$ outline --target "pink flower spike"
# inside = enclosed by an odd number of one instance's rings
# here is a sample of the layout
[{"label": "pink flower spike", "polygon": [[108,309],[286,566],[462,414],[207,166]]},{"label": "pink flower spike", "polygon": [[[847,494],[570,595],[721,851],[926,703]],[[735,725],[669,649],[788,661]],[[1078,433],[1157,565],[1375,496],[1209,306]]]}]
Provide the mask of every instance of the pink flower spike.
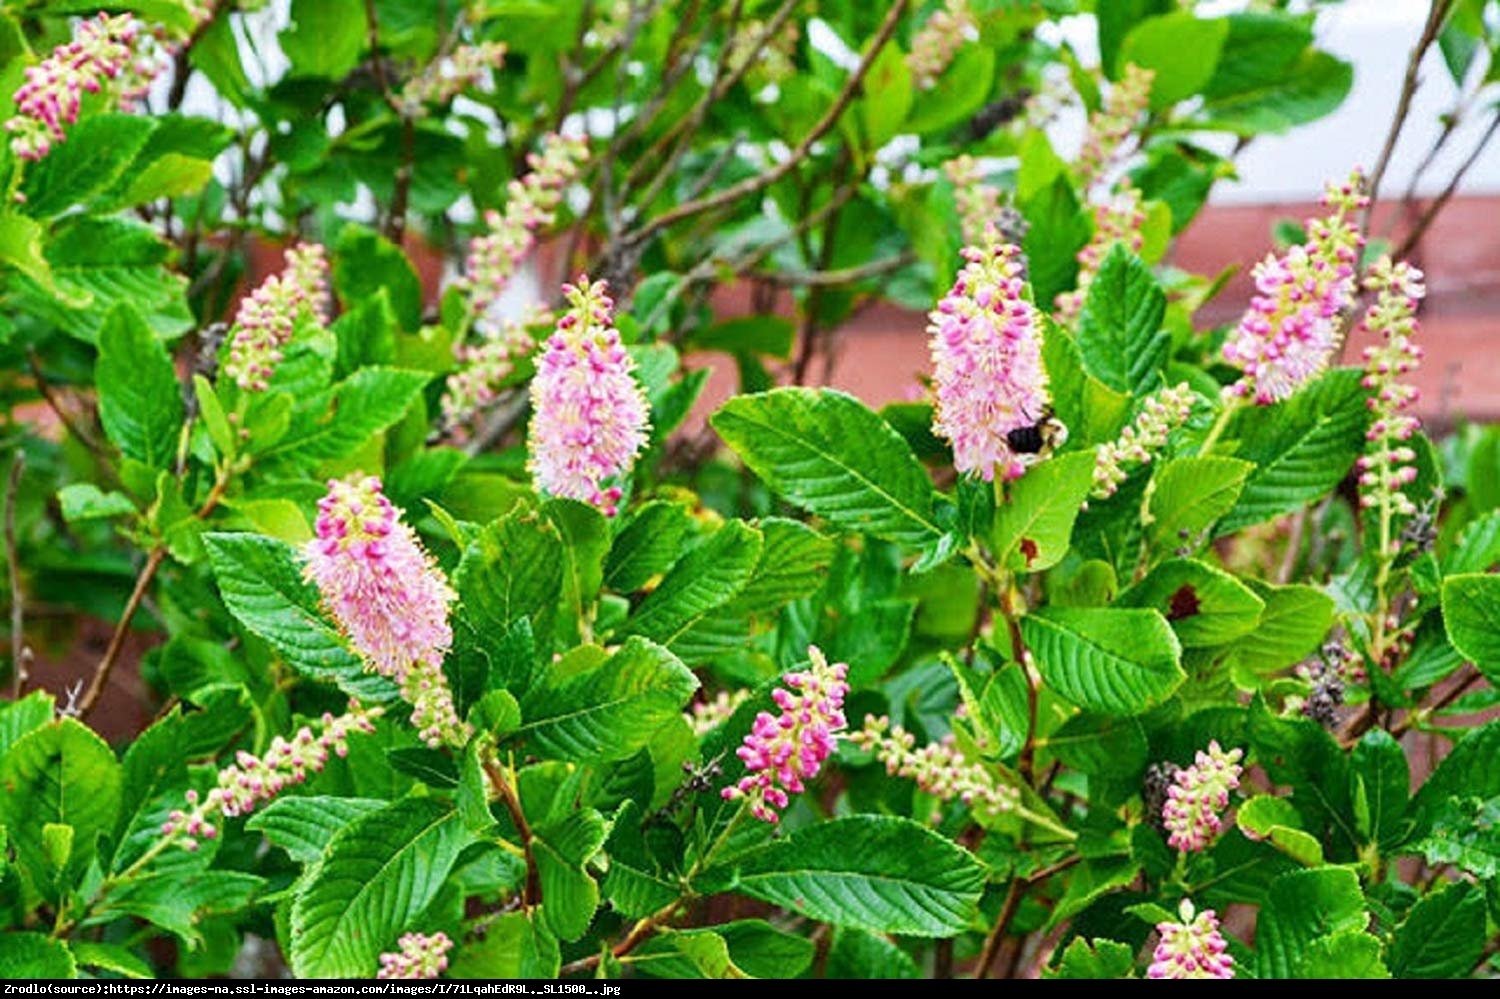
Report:
[{"label": "pink flower spike", "polygon": [[1190,900],[1184,899],[1179,906],[1180,922],[1163,921],[1156,926],[1161,939],[1153,952],[1153,959],[1146,976],[1152,979],[1232,979],[1234,975],[1234,960],[1227,950],[1227,943],[1219,930],[1220,923],[1214,910],[1206,909],[1197,913]]},{"label": "pink flower spike", "polygon": [[846,681],[848,666],[841,663],[829,664],[819,648],[809,647],[810,667],[805,671],[786,674],[782,679],[787,687],[774,690],[772,696],[781,714],[759,713],[737,752],[748,772],[746,776],[721,792],[725,800],[745,799],[752,815],[773,825],[780,821],[779,811],[789,804],[790,794],[802,792],[834,750],[837,736],[847,725],[841,706],[850,687]]},{"label": "pink flower spike", "polygon": [[548,495],[571,498],[592,504],[613,517],[622,493],[614,483],[627,477],[638,455],[646,445],[649,426],[649,404],[634,374],[635,364],[612,324],[613,303],[603,282],[591,282],[584,275],[577,284],[563,286],[569,305],[537,360],[537,371],[531,385],[530,465],[538,490]]},{"label": "pink flower spike", "polygon": [[[1380,336],[1383,342],[1366,349],[1364,386],[1372,392],[1367,404],[1375,417],[1366,436],[1371,446],[1359,462],[1360,501],[1363,507],[1385,510],[1388,515],[1412,516],[1418,507],[1402,489],[1416,478],[1415,451],[1407,443],[1421,424],[1409,411],[1418,398],[1418,391],[1402,377],[1417,369],[1422,351],[1413,341],[1420,328],[1415,313],[1425,291],[1422,272],[1403,262],[1395,263],[1386,255],[1371,268],[1365,286],[1376,293],[1376,300],[1364,317],[1364,327]],[[1389,556],[1396,553],[1402,541],[1391,537]]]},{"label": "pink flower spike", "polygon": [[1355,271],[1364,239],[1353,216],[1365,205],[1362,175],[1356,170],[1345,183],[1328,187],[1323,203],[1332,210],[1327,218],[1307,220],[1308,240],[1279,258],[1269,254],[1254,270],[1257,294],[1222,350],[1225,360],[1242,370],[1244,376],[1227,391],[1265,405],[1283,400],[1326,369],[1339,343],[1344,312],[1352,306],[1356,287]]},{"label": "pink flower spike", "polygon": [[328,493],[319,503],[315,538],[305,548],[307,575],[318,587],[325,606],[370,670],[393,679],[413,709],[412,722],[427,745],[463,745],[471,731],[457,716],[451,692],[441,667],[453,637],[447,614],[455,596],[443,574],[384,494],[379,478],[354,478],[330,481]]},{"label": "pink flower spike", "polygon": [[928,327],[936,397],[933,432],[953,444],[955,467],[960,473],[977,473],[989,482],[997,473],[1007,480],[1019,477],[1036,456],[1019,454],[1010,447],[1009,432],[1034,425],[1043,419],[1050,403],[1046,373],[1041,361],[1041,321],[1036,309],[1025,297],[1020,249],[1002,241],[992,226],[982,247],[965,248],[966,263],[950,292],[930,314]]}]

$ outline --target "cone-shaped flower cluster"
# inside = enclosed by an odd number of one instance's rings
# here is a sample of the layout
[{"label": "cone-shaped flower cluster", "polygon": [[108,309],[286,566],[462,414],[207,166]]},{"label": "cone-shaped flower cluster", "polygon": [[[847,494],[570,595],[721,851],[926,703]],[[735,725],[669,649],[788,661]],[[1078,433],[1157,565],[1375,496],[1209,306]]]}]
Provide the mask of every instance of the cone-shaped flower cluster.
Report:
[{"label": "cone-shaped flower cluster", "polygon": [[550,134],[543,139],[540,152],[529,154],[530,172],[520,179],[510,181],[504,212],[489,210],[485,216],[487,231],[470,241],[466,263],[466,281],[472,312],[483,319],[492,305],[497,301],[514,274],[517,266],[535,245],[535,235],[538,230],[553,224],[566,187],[576,176],[587,155],[585,142]]},{"label": "cone-shaped flower cluster", "polygon": [[1373,266],[1365,284],[1378,296],[1365,317],[1366,328],[1382,337],[1382,342],[1365,349],[1366,372],[1362,384],[1373,393],[1367,402],[1375,417],[1367,435],[1372,447],[1359,461],[1361,504],[1367,507],[1384,507],[1392,514],[1409,516],[1417,512],[1414,502],[1401,490],[1416,479],[1415,452],[1409,443],[1420,422],[1407,411],[1418,399],[1418,390],[1404,380],[1419,364],[1423,352],[1413,339],[1418,330],[1416,307],[1425,294],[1422,271],[1384,257]]},{"label": "cone-shaped flower cluster", "polygon": [[700,738],[728,720],[742,703],[749,698],[750,691],[744,687],[733,691],[721,690],[711,700],[694,702],[691,706],[687,719],[695,735]]},{"label": "cone-shaped flower cluster", "polygon": [[1228,808],[1230,792],[1238,787],[1243,768],[1239,765],[1244,753],[1241,749],[1224,750],[1213,740],[1206,751],[1197,752],[1194,764],[1177,770],[1162,810],[1163,823],[1168,833],[1168,844],[1183,853],[1204,850],[1222,830],[1222,813]]},{"label": "cone-shaped flower cluster", "polygon": [[1356,285],[1356,268],[1363,241],[1354,216],[1366,203],[1361,174],[1356,170],[1346,182],[1328,185],[1323,201],[1331,210],[1327,218],[1307,220],[1308,241],[1289,250],[1283,257],[1268,255],[1254,270],[1257,294],[1224,348],[1224,358],[1245,374],[1229,391],[1264,405],[1283,400],[1326,368],[1339,342],[1343,312],[1352,306]]},{"label": "cone-shaped flower cluster", "polygon": [[1195,396],[1186,382],[1161,390],[1146,399],[1134,422],[1123,430],[1117,440],[1100,445],[1096,452],[1093,497],[1101,499],[1113,495],[1128,476],[1127,465],[1148,464],[1166,443],[1172,431],[1186,421],[1191,412]]},{"label": "cone-shaped flower cluster", "polygon": [[617,482],[627,475],[647,440],[650,407],[634,375],[635,365],[613,325],[613,303],[603,282],[591,282],[583,275],[577,285],[564,285],[563,291],[569,305],[536,362],[537,372],[531,383],[530,465],[538,489],[546,494],[589,502],[613,517],[622,492]]},{"label": "cone-shaped flower cluster", "polygon": [[453,946],[453,940],[440,931],[430,935],[414,932],[403,935],[398,941],[399,951],[382,953],[379,959],[381,966],[377,974],[377,979],[431,979],[439,977],[448,967],[448,953]]},{"label": "cone-shaped flower cluster", "polygon": [[420,117],[425,111],[426,106],[445,104],[466,89],[480,85],[487,79],[489,72],[502,66],[507,50],[506,44],[495,42],[482,42],[475,45],[461,45],[446,57],[435,59],[424,68],[423,72],[409,80],[402,89],[399,101],[407,116]]},{"label": "cone-shaped flower cluster", "polygon": [[1081,185],[1086,191],[1108,186],[1129,151],[1127,141],[1147,108],[1155,72],[1130,63],[1124,67],[1121,77],[1114,84],[1100,109],[1091,115],[1085,140],[1076,163],[1076,174]]},{"label": "cone-shaped flower cluster", "polygon": [[262,803],[270,800],[288,786],[304,783],[309,776],[323,770],[332,754],[342,757],[348,753],[348,737],[352,734],[374,732],[374,718],[382,713],[380,708],[365,709],[352,701],[348,712],[338,717],[325,713],[315,733],[313,726],[303,725],[289,741],[277,735],[262,758],[244,751],[237,753],[235,764],[220,771],[216,784],[201,801],[197,791],[189,790],[185,796],[191,811],[173,810],[162,828],[163,834],[170,837],[181,836],[184,848],[195,851],[199,839],[214,839],[219,831],[211,820],[218,816],[233,817],[249,813]]},{"label": "cone-shaped flower cluster", "polygon": [[6,122],[13,153],[21,159],[38,160],[66,139],[65,127],[76,123],[85,93],[103,93],[115,107],[128,111],[143,95],[164,64],[154,38],[129,14],[110,16],[103,12],[78,24],[73,40],[54,49],[45,60],[25,70],[25,81],[15,94],[16,114]]},{"label": "cone-shaped flower cluster", "polygon": [[329,492],[320,500],[315,539],[306,545],[307,575],[316,583],[327,609],[370,669],[395,681],[414,710],[410,720],[428,746],[461,745],[470,733],[467,725],[457,717],[451,691],[442,670],[443,658],[453,639],[447,612],[456,595],[411,528],[400,520],[400,513],[383,494],[381,481],[372,477],[329,481]]},{"label": "cone-shaped flower cluster", "polygon": [[965,154],[944,163],[944,172],[954,186],[954,194],[963,238],[966,243],[975,244],[982,242],[988,226],[995,222],[1001,213],[999,188],[984,181],[975,158]]},{"label": "cone-shaped flower cluster", "polygon": [[1219,921],[1214,910],[1206,909],[1197,913],[1190,900],[1184,899],[1179,908],[1180,922],[1163,922],[1156,925],[1160,938],[1146,976],[1152,979],[1232,979],[1234,975],[1234,960],[1227,952],[1227,944],[1219,929]]},{"label": "cone-shaped flower cluster", "polygon": [[851,735],[850,741],[874,752],[891,775],[914,780],[923,791],[945,801],[959,800],[983,820],[1014,810],[1019,801],[1019,789],[997,782],[986,768],[967,759],[950,736],[915,749],[915,737],[898,725],[893,726],[887,717],[867,716],[862,730]]},{"label": "cone-shaped flower cluster", "polygon": [[1077,254],[1079,269],[1075,290],[1059,293],[1055,300],[1056,317],[1070,322],[1077,317],[1086,299],[1088,290],[1109,250],[1117,243],[1122,243],[1134,253],[1139,253],[1144,245],[1142,231],[1146,218],[1139,190],[1129,187],[1093,207],[1095,226],[1092,238]]},{"label": "cone-shaped flower cluster", "polygon": [[1049,406],[1046,373],[1041,361],[1041,327],[1038,312],[1025,295],[1019,248],[1002,241],[992,226],[982,247],[965,248],[966,263],[951,290],[930,315],[929,330],[936,399],[933,433],[951,442],[957,471],[978,474],[988,481],[998,474],[1010,480],[1024,473],[1029,457],[1013,451],[1006,436],[1012,431],[1039,423]]},{"label": "cone-shaped flower cluster", "polygon": [[787,687],[774,689],[772,696],[781,714],[759,713],[737,753],[749,772],[736,784],[722,790],[722,797],[727,800],[747,799],[752,815],[771,824],[779,823],[779,809],[786,808],[791,794],[801,793],[834,749],[837,734],[847,726],[842,706],[850,685],[846,682],[848,667],[844,663],[829,664],[821,651],[815,646],[809,648],[810,667],[805,671],[789,673],[782,678]]},{"label": "cone-shaped flower cluster", "polygon": [[283,349],[292,336],[298,315],[309,315],[320,323],[326,320],[329,304],[327,259],[323,247],[315,244],[300,244],[286,251],[284,271],[267,279],[240,303],[232,329],[224,371],[243,391],[264,391],[282,357]]},{"label": "cone-shaped flower cluster", "polygon": [[530,331],[534,327],[550,325],[555,321],[549,310],[536,306],[523,321],[506,320],[498,333],[478,344],[459,344],[453,349],[460,366],[448,379],[441,405],[444,429],[451,433],[461,432],[486,407],[494,401],[503,383],[514,372],[517,362],[535,349],[536,342]]},{"label": "cone-shaped flower cluster", "polygon": [[920,90],[931,89],[947,69],[963,46],[978,37],[977,26],[967,0],[945,0],[944,5],[933,13],[913,37],[907,63],[913,86]]}]

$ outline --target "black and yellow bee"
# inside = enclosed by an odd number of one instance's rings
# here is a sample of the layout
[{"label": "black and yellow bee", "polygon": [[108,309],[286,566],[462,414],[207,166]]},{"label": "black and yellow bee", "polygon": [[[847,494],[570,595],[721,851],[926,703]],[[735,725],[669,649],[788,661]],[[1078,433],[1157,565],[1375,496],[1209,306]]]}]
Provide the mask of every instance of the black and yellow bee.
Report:
[{"label": "black and yellow bee", "polygon": [[1056,418],[1050,408],[1043,411],[1040,419],[1035,423],[1015,428],[1007,432],[1007,442],[1012,451],[1019,455],[1043,456],[1049,454],[1066,443],[1068,432],[1066,426]]}]

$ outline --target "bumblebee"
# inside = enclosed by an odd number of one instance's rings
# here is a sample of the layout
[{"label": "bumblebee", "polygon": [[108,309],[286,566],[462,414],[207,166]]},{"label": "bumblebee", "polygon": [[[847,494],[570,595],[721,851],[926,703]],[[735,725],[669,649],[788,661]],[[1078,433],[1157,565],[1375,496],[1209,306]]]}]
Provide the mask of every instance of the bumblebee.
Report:
[{"label": "bumblebee", "polygon": [[1067,443],[1068,433],[1066,426],[1048,409],[1043,412],[1040,419],[1035,423],[1010,430],[1005,437],[1010,449],[1018,455],[1041,456],[1048,454]]}]

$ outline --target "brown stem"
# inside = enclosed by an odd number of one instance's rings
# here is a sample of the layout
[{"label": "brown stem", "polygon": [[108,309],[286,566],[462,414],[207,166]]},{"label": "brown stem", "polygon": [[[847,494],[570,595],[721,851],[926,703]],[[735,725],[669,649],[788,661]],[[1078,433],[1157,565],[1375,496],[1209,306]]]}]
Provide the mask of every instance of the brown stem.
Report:
[{"label": "brown stem", "polygon": [[77,706],[78,717],[85,719],[99,701],[111,673],[118,660],[128,634],[130,624],[141,604],[157,572],[168,553],[165,545],[158,545],[150,551],[104,653],[96,667],[91,682]]},{"label": "brown stem", "polygon": [[528,909],[542,901],[538,868],[533,851],[533,835],[515,790],[494,760],[486,760],[485,771],[517,829],[527,868],[527,874],[521,897],[522,906]]},{"label": "brown stem", "polygon": [[986,939],[973,976],[978,980],[987,979],[992,965],[1011,922],[1017,912],[1026,884],[1021,878],[1015,878],[1011,882],[996,922]]},{"label": "brown stem", "polygon": [[999,595],[1000,608],[1006,624],[1011,646],[1012,656],[1023,673],[1027,686],[1028,729],[1018,763],[1018,769],[1028,783],[1034,783],[1035,765],[1035,745],[1038,716],[1038,691],[1028,663],[1028,656],[1012,601],[1011,591],[1007,586]]},{"label": "brown stem", "polygon": [[[617,959],[627,955],[648,939],[668,920],[675,914],[681,902],[675,902],[657,913],[638,921],[623,939],[610,950],[611,955]],[[560,977],[593,970],[599,965],[603,957],[602,953],[594,953],[562,966],[559,972]]]},{"label": "brown stem", "polygon": [[916,259],[913,253],[905,252],[861,265],[838,269],[795,272],[777,272],[757,273],[749,276],[757,280],[764,280],[774,284],[804,287],[836,287],[883,275],[900,269],[912,263]]},{"label": "brown stem", "polygon": [[659,232],[694,215],[715,210],[770,187],[799,166],[810,154],[814,145],[833,128],[858,93],[875,60],[893,35],[911,0],[895,0],[861,60],[833,104],[784,160],[767,170],[713,194],[681,203],[655,217],[623,238],[629,244],[643,243]]},{"label": "brown stem", "polygon": [[12,664],[13,671],[12,692],[13,699],[19,699],[27,678],[27,661],[29,654],[24,638],[24,600],[21,585],[15,518],[15,511],[19,487],[25,464],[25,452],[18,447],[10,471],[5,498],[4,537],[11,594],[11,611],[10,615]]},{"label": "brown stem", "polygon": [[1396,259],[1405,258],[1419,243],[1430,226],[1456,192],[1463,178],[1474,164],[1500,128],[1500,113],[1497,113],[1473,150],[1452,176],[1443,191],[1429,204],[1416,224],[1407,235],[1394,255]]},{"label": "brown stem", "polygon": [[402,157],[394,178],[394,187],[392,203],[384,234],[388,240],[399,247],[403,244],[406,229],[410,194],[414,171],[415,149],[415,125],[410,116],[402,114]]},{"label": "brown stem", "polygon": [[1411,108],[1413,98],[1420,81],[1418,76],[1421,61],[1437,37],[1452,5],[1452,0],[1432,0],[1422,33],[1409,56],[1397,105],[1380,154],[1369,178],[1368,203],[1364,211],[1361,228],[1367,233],[1382,181]]},{"label": "brown stem", "polygon": [[[123,649],[132,620],[145,598],[157,572],[168,554],[167,545],[159,542],[149,553],[104,653],[96,667],[89,686],[77,706],[78,717],[85,719],[98,702]],[[226,469],[218,477],[204,502],[194,514],[195,518],[202,520],[214,510],[222,499],[227,488],[230,476]]]},{"label": "brown stem", "polygon": [[1401,721],[1390,728],[1390,733],[1397,737],[1412,729],[1419,719],[1448,707],[1484,677],[1476,671],[1471,671],[1465,679],[1451,687],[1427,708],[1408,711]]}]

